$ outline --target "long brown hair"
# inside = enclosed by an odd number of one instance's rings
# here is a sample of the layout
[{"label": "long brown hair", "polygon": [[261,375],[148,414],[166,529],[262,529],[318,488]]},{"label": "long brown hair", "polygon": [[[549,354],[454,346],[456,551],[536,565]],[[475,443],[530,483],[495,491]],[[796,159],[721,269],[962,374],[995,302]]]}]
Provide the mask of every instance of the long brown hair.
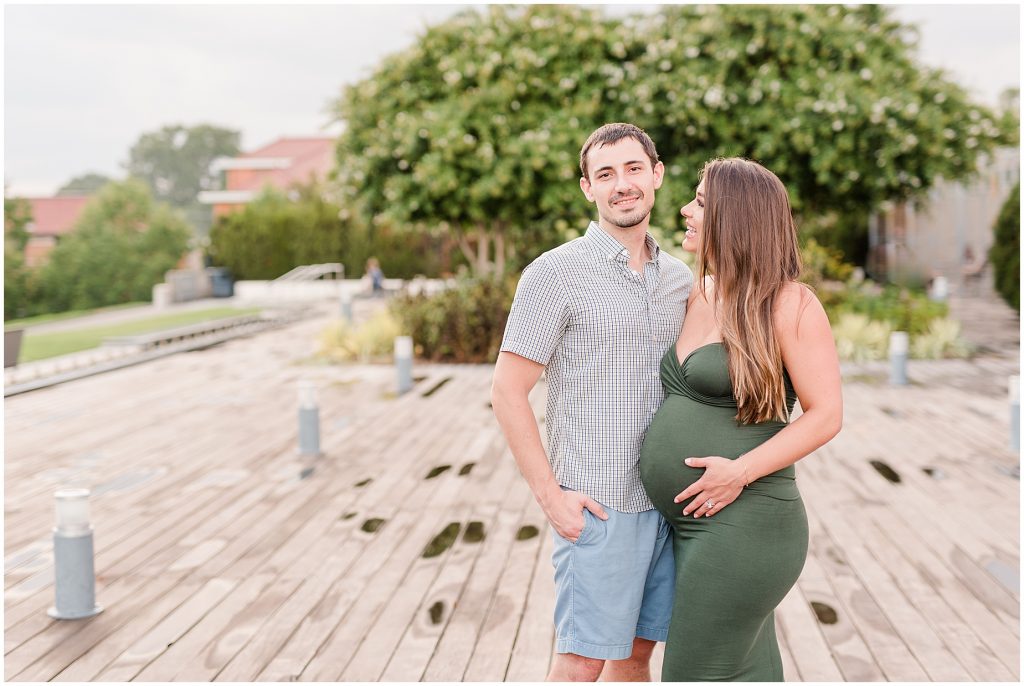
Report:
[{"label": "long brown hair", "polygon": [[698,267],[702,283],[709,272],[714,275],[715,313],[728,358],[729,373],[738,407],[737,420],[743,424],[788,419],[781,352],[773,327],[773,305],[784,286],[799,277],[801,266],[794,222],[786,189],[776,175],[756,162],[740,158],[710,160],[703,169],[705,204],[702,238]]}]

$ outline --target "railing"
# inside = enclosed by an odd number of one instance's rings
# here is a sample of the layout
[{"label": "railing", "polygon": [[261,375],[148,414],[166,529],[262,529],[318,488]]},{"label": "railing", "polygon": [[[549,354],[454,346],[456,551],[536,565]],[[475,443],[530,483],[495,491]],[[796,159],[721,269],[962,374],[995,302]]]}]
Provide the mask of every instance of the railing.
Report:
[{"label": "railing", "polygon": [[344,278],[344,266],[339,263],[323,263],[325,264],[303,265],[294,268],[285,274],[273,280],[277,282],[286,281],[310,281],[320,279],[328,275],[334,275],[335,280]]},{"label": "railing", "polygon": [[195,339],[217,333],[249,326],[253,324],[263,324],[266,320],[259,315],[243,315],[234,317],[153,332],[136,335],[111,337],[103,341],[103,346],[137,346],[142,350],[149,350],[153,348]]}]

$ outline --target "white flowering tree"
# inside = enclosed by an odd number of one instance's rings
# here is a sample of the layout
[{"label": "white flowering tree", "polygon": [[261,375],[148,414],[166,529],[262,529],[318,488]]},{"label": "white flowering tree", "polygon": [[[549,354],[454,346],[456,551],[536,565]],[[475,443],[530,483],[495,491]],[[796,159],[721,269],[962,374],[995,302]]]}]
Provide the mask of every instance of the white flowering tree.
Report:
[{"label": "white flowering tree", "polygon": [[909,198],[927,189],[937,176],[956,179],[973,171],[977,152],[990,149],[1002,134],[991,112],[970,103],[962,89],[913,61],[912,32],[877,6],[666,6],[657,13],[618,20],[575,6],[494,6],[484,13],[469,11],[426,31],[413,47],[385,59],[367,79],[345,89],[334,110],[345,126],[337,149],[339,205],[382,224],[453,233],[477,271],[501,273],[506,260],[523,261],[578,229],[593,213],[576,186],[578,151],[589,131],[609,121],[632,121],[650,132],[668,169],[668,180],[659,195],[655,224],[678,229],[678,208],[692,192],[702,163],[713,156],[741,155],[759,160],[777,172],[790,189],[798,212],[867,213],[883,201]]},{"label": "white flowering tree", "polygon": [[971,103],[962,89],[939,73],[915,62],[914,30],[889,18],[886,8],[876,6],[721,5],[717,6],[670,6],[653,16],[636,19],[634,31],[647,37],[647,49],[634,66],[644,82],[627,115],[644,121],[666,159],[671,176],[696,183],[696,171],[708,157],[738,155],[756,159],[777,172],[789,188],[798,212],[815,213],[830,211],[867,213],[883,201],[908,199],[928,189],[937,177],[960,178],[974,171],[979,151],[990,150],[1004,135],[991,111]]},{"label": "white flowering tree", "polygon": [[611,115],[604,98],[610,66],[628,55],[624,27],[594,11],[572,6],[493,7],[484,15],[469,11],[426,31],[414,47],[385,59],[370,78],[345,89],[336,113],[346,126],[338,145],[337,184],[343,211],[364,213],[376,223],[452,232],[476,272],[501,274],[509,258],[531,256],[589,217],[588,205],[578,188],[578,151],[585,137]]}]

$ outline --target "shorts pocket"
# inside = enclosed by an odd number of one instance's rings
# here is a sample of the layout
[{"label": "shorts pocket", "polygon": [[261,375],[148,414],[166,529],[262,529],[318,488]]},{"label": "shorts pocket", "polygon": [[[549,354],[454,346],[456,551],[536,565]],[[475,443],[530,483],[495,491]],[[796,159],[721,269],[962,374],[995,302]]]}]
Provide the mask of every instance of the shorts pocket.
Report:
[{"label": "shorts pocket", "polygon": [[586,539],[593,528],[593,523],[591,520],[593,517],[585,507],[582,512],[584,521],[582,530],[576,541],[573,545],[577,545],[581,543]]}]

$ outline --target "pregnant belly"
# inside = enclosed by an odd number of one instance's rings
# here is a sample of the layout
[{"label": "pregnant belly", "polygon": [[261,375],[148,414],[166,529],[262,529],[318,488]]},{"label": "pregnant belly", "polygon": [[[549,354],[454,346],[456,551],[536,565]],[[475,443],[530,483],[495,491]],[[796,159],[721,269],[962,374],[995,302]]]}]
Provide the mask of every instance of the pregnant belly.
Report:
[{"label": "pregnant belly", "polygon": [[[682,461],[688,457],[701,457],[713,455],[734,459],[763,443],[786,425],[778,422],[741,426],[734,420],[735,408],[717,407],[697,402],[687,397],[673,394],[668,396],[653,419],[646,433],[640,456],[639,467],[643,485],[656,508],[663,513],[678,512],[686,503],[674,504],[672,498],[703,476],[705,469],[687,467]],[[781,481],[783,485],[792,485],[794,469],[790,467],[764,478],[755,488],[767,487],[777,491],[775,483]]]}]

